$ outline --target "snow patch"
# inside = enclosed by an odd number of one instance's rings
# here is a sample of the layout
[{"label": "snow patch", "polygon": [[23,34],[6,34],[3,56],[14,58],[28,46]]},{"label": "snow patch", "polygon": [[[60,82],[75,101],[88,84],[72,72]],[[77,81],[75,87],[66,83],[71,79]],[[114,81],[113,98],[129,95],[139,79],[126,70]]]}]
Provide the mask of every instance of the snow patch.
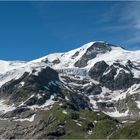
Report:
[{"label": "snow patch", "polygon": [[69,113],[65,110],[63,110],[62,112],[63,114],[67,114]]},{"label": "snow patch", "polygon": [[129,110],[126,110],[124,113],[120,113],[116,108],[115,111],[111,112],[103,112],[106,114],[110,116],[115,118],[120,117],[124,117],[128,116]]},{"label": "snow patch", "polygon": [[36,114],[32,115],[30,118],[18,119],[13,120],[15,121],[20,121],[21,122],[26,121],[33,122]]},{"label": "snow patch", "polygon": [[137,104],[137,106],[140,110],[140,101],[135,101]]},{"label": "snow patch", "polygon": [[43,97],[39,94],[37,94],[37,98],[39,99]]},{"label": "snow patch", "polygon": [[89,98],[91,104],[92,104],[93,109],[98,109],[98,107],[96,103],[98,102],[93,99],[94,95],[91,95],[87,97]]},{"label": "snow patch", "polygon": [[86,133],[88,133],[88,135],[92,135],[92,130],[90,130]]},{"label": "snow patch", "polygon": [[23,87],[25,84],[25,82],[20,82],[20,86],[18,87]]},{"label": "snow patch", "polygon": [[50,109],[46,107],[50,107],[57,101],[52,100],[55,98],[53,97],[55,96],[51,95],[50,99],[46,100],[46,102],[42,105],[41,106],[37,105],[29,106],[27,107],[33,110],[37,109],[35,108],[46,109]]},{"label": "snow patch", "polygon": [[76,124],[81,127],[83,125],[77,122]]},{"label": "snow patch", "polygon": [[66,95],[65,97],[66,101],[69,101],[69,99]]},{"label": "snow patch", "polygon": [[4,100],[0,100],[0,114],[5,113],[9,111],[11,111],[15,109],[14,105],[8,105],[4,103],[6,101]]}]

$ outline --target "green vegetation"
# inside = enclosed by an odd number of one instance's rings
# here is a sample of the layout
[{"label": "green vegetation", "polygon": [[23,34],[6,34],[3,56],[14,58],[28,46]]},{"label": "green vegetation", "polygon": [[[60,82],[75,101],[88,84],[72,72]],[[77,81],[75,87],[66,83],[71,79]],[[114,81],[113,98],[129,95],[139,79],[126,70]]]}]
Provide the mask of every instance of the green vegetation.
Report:
[{"label": "green vegetation", "polygon": [[129,124],[121,129],[118,130],[112,134],[111,138],[114,139],[140,139],[140,120],[138,121],[133,124]]},{"label": "green vegetation", "polygon": [[115,120],[100,112],[95,112],[88,110],[72,111],[74,110],[69,109],[65,110],[59,106],[56,106],[51,109],[52,110],[46,111],[45,111],[41,114],[46,121],[48,119],[50,114],[53,116],[54,120],[53,122],[44,129],[42,137],[44,138],[48,138],[48,136],[54,137],[58,137],[62,139],[88,139],[86,138],[96,139],[98,138],[103,139],[108,138],[108,136],[112,134],[112,132],[116,130],[119,123],[119,122]]}]

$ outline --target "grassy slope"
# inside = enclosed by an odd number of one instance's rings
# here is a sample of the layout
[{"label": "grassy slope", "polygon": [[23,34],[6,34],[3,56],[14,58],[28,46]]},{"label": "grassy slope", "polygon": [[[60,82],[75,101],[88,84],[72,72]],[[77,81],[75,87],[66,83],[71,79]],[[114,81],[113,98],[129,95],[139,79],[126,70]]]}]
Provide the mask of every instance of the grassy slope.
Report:
[{"label": "grassy slope", "polygon": [[[95,139],[100,138],[104,139],[106,138],[114,132],[117,128],[117,126],[119,123],[115,120],[100,112],[95,112],[87,110],[74,111],[69,109],[65,110],[68,113],[66,114],[63,113],[64,109],[60,107],[57,106],[46,112],[43,112],[44,119],[48,120],[47,119],[50,113],[55,119],[56,120],[46,127],[41,135],[43,135],[39,138],[47,138],[48,134],[52,133],[50,132],[55,132],[56,130],[64,128],[65,130],[65,134],[61,135],[60,138],[63,139],[83,139],[90,138]],[[92,132],[91,134],[88,132]],[[80,127],[79,125],[80,123]]]},{"label": "grassy slope", "polygon": [[140,139],[140,120],[134,123],[135,124],[130,124],[126,126],[121,129],[120,129],[114,133],[113,134],[111,137],[113,139]]}]

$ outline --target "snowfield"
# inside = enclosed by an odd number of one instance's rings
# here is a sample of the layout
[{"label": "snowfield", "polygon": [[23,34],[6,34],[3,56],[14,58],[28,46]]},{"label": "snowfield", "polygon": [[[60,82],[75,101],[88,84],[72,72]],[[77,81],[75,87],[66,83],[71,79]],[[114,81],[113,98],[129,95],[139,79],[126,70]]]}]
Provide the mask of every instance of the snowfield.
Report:
[{"label": "snowfield", "polygon": [[[63,53],[54,53],[32,61],[27,62],[17,61],[6,61],[0,60],[0,87],[2,86],[9,81],[18,79],[26,72],[33,75],[37,76],[40,71],[48,66],[52,68],[58,72],[61,83],[58,81],[57,80],[55,84],[52,80],[47,86],[43,87],[49,90],[49,85],[58,85],[63,86],[62,83],[66,84],[64,80],[61,76],[69,76],[69,78],[73,78],[75,80],[82,80],[85,78],[89,80],[90,80],[90,82],[85,84],[76,83],[72,82],[69,82],[69,86],[65,85],[65,86],[68,90],[72,90],[68,86],[86,87],[93,84],[97,85],[100,83],[99,82],[95,80],[90,78],[87,74],[89,71],[94,65],[96,63],[100,61],[105,61],[109,66],[113,64],[114,62],[118,62],[124,66],[126,66],[128,62],[130,59],[134,67],[130,69],[132,70],[131,71],[134,76],[134,78],[140,78],[140,50],[138,51],[129,51],[122,48],[121,47],[111,46],[111,51],[107,51],[106,53],[99,53],[96,57],[91,59],[88,61],[86,66],[81,68],[76,67],[75,64],[78,60],[80,60],[87,51],[95,42],[90,42],[77,49],[75,49],[71,51]],[[118,102],[116,101],[125,99],[128,94],[132,95],[137,93],[137,90],[140,89],[140,84],[134,84],[133,86],[129,88],[125,91],[123,90],[119,90],[113,91],[105,87],[102,87],[102,93],[99,95],[95,95],[97,96],[92,95],[88,96],[90,103],[92,106],[93,110],[97,110],[98,109],[97,102]],[[46,108],[52,105],[56,102],[54,101],[53,100],[54,96],[52,95],[50,99],[46,101],[45,105],[40,106],[34,105],[28,108],[34,109],[33,110],[37,108]],[[120,113],[116,108],[114,112],[103,112],[110,116],[115,117],[119,117],[126,116],[129,114],[129,110],[125,111],[124,113]],[[9,106],[4,103],[4,100],[0,100],[0,113],[7,112],[14,109],[14,106]],[[131,73],[128,70],[115,66],[117,69],[117,73],[114,77],[114,79],[118,76],[119,72],[123,69],[126,73]],[[25,119],[32,122],[34,119],[35,115],[34,115],[30,118]],[[140,101],[136,101],[138,108],[140,108]],[[105,100],[105,94],[108,93],[108,99]],[[107,74],[111,71],[107,70],[109,71],[104,72],[103,76]],[[21,82],[20,87],[24,86],[25,82]],[[94,100],[94,96],[95,97],[99,99],[98,101]],[[69,100],[68,96],[65,100]],[[63,111],[64,115],[65,114],[67,113]],[[29,98],[29,99],[33,97],[33,95]],[[40,98],[39,94],[37,98]],[[25,104],[23,102],[21,105]],[[21,120],[19,121],[23,121],[25,120]],[[101,42],[102,44],[102,41],[98,41]]]},{"label": "snowfield", "polygon": [[[82,68],[81,73],[79,70],[81,70],[73,65],[85,54],[85,53],[89,47],[95,43],[96,42],[91,42],[87,44],[86,44],[79,48],[65,53],[58,53],[50,54],[41,58],[31,61],[27,62],[13,61],[5,61],[1,60],[0,63],[0,86],[1,86],[5,83],[13,79],[17,79],[23,75],[26,72],[32,73],[33,69],[36,69],[37,71],[38,72],[34,73],[36,76],[41,69],[47,67],[45,66],[49,66],[56,70],[67,71],[77,72],[79,71],[79,76],[82,72],[84,76],[84,71],[88,71],[95,63],[103,60],[109,65],[114,64],[112,63],[117,62],[117,61],[125,66],[129,59],[132,63],[140,69],[140,51],[130,51],[120,48],[122,47],[111,46],[112,50],[106,53],[97,55],[96,57],[91,60],[88,61],[88,65],[86,67]],[[135,77],[140,77],[140,73],[138,69],[132,69],[132,71]],[[73,58],[73,55],[77,53],[78,51],[78,55]],[[55,60],[59,60],[59,63],[54,63]],[[44,61],[47,60],[47,62]]]}]

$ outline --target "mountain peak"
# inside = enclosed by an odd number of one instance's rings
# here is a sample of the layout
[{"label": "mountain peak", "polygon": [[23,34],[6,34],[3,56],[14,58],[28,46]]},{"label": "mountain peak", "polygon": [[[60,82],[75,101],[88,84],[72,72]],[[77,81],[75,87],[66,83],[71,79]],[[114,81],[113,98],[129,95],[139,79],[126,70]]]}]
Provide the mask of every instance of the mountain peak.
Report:
[{"label": "mountain peak", "polygon": [[84,52],[79,60],[75,63],[75,67],[84,67],[88,65],[87,62],[92,59],[94,59],[97,55],[102,54],[104,54],[111,51],[113,49],[111,48],[115,46],[114,45],[106,43],[107,42],[101,41],[94,41],[96,42],[91,42],[81,47],[84,51]]},{"label": "mountain peak", "polygon": [[[44,57],[40,58],[36,60],[31,61],[30,63],[35,62],[33,63],[44,62],[52,67],[56,69],[69,68],[89,68],[93,66],[97,61],[102,60],[100,61],[104,60],[112,64],[114,61],[118,61],[120,58],[122,62],[129,59],[133,59],[137,60],[139,53],[140,52],[128,51],[118,46],[114,45],[111,44],[104,41],[92,41],[94,42],[90,42],[76,49],[63,53],[56,53],[50,54]],[[131,57],[135,55],[137,57],[133,58]]]},{"label": "mountain peak", "polygon": [[41,58],[28,62],[18,62],[4,61],[0,61],[0,75],[1,73],[0,80],[0,86],[7,82],[8,81],[14,78],[16,79],[21,76],[24,72],[27,72],[32,73],[33,68],[34,69],[39,70],[47,66],[49,66],[56,70],[70,69],[74,70],[80,68],[87,70],[88,70],[97,62],[101,61],[105,61],[108,65],[112,65],[114,62],[118,62],[124,65],[130,60],[136,64],[137,66],[140,61],[139,55],[140,57],[140,51],[128,51],[122,48],[115,45],[110,44],[104,41],[93,41],[95,42],[91,42],[84,45],[79,48],[63,53],[56,53],[50,54]]},{"label": "mountain peak", "polygon": [[115,47],[116,48],[123,49],[125,48],[112,44],[105,41],[92,41],[94,42],[90,42],[86,44],[79,48],[83,48],[87,49],[91,47],[103,49],[111,50],[112,46],[114,48]]}]

